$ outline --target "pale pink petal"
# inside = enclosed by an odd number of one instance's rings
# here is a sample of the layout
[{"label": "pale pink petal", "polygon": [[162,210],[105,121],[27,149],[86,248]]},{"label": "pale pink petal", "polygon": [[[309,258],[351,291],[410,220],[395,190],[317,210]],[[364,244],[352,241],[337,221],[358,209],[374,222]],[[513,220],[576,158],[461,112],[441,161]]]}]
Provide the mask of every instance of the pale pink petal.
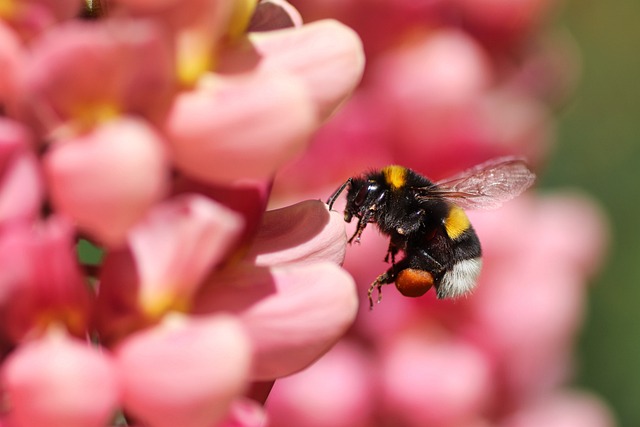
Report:
[{"label": "pale pink petal", "polygon": [[260,224],[260,220],[265,212],[269,200],[272,183],[271,179],[252,181],[241,181],[227,185],[214,185],[191,179],[182,175],[173,181],[173,194],[184,194],[197,193],[210,198],[241,215],[244,220],[244,229],[239,239],[239,245],[243,245],[252,240]]},{"label": "pale pink petal", "polygon": [[140,280],[139,296],[140,304],[145,307],[145,311],[155,313],[167,308],[168,301],[188,300],[212,268],[222,261],[234,244],[242,228],[242,221],[239,215],[219,204],[202,196],[192,194],[179,196],[154,207],[142,221],[131,229],[128,238],[129,245],[135,259],[137,270]]},{"label": "pale pink petal", "polygon": [[34,219],[39,212],[43,194],[43,183],[37,159],[30,146],[32,142],[27,130],[16,122],[5,119],[0,119],[0,223],[16,219]]},{"label": "pale pink petal", "polygon": [[267,420],[267,416],[263,405],[253,400],[245,398],[239,398],[232,403],[230,413],[225,421],[217,427],[264,427],[268,425]]},{"label": "pale pink petal", "polygon": [[316,124],[310,102],[302,85],[296,80],[282,76],[253,74],[248,76],[238,77],[211,76],[204,78],[200,87],[178,96],[166,124],[166,129],[177,166],[188,175],[211,183],[230,183],[238,180],[249,179],[263,180],[271,177],[284,163],[303,150]]},{"label": "pale pink petal", "polygon": [[259,68],[264,71],[272,71],[290,73],[303,81],[315,104],[316,112],[321,120],[326,118],[345,100],[360,81],[364,67],[364,56],[360,39],[354,31],[339,22],[331,20],[323,20],[295,28],[251,34],[250,39],[260,57]]},{"label": "pale pink petal", "polygon": [[44,338],[19,346],[4,363],[2,370],[2,387],[10,403],[9,418],[13,427],[103,427],[113,415],[120,400],[120,387],[118,374],[111,359],[88,343],[69,338],[61,331],[50,331]]},{"label": "pale pink petal", "polygon": [[548,154],[554,138],[554,130],[552,114],[548,107],[537,100],[523,95],[517,91],[503,89],[488,93],[478,107],[470,113],[479,119],[475,130],[477,142],[482,143],[486,149],[491,149],[498,153],[516,153],[526,158],[530,165],[539,164]]},{"label": "pale pink petal", "polygon": [[399,113],[411,113],[411,108],[419,108],[409,119],[413,121],[420,112],[436,107],[445,106],[449,108],[467,104],[489,87],[492,77],[489,59],[479,43],[464,32],[446,28],[427,33],[400,49],[393,49],[373,63],[372,76],[381,90],[390,97],[394,104],[402,108]]},{"label": "pale pink petal", "polygon": [[256,351],[252,376],[253,380],[264,380],[284,376],[298,371],[306,367],[327,351],[346,331],[352,323],[357,312],[358,300],[353,279],[343,270],[333,263],[323,262],[311,264],[296,264],[268,269],[242,266],[213,277],[212,281],[196,300],[195,312],[225,311],[238,314],[248,330]]},{"label": "pale pink petal", "polygon": [[298,27],[302,26],[303,22],[301,15],[292,5],[285,0],[261,0],[258,4],[251,20],[248,31],[268,31],[290,27]]},{"label": "pale pink petal", "polygon": [[395,342],[387,342],[383,351],[383,401],[387,411],[397,417],[400,425],[405,423],[410,426],[444,426],[463,425],[485,409],[492,393],[492,382],[490,366],[484,355],[474,347],[455,338],[447,339],[430,336],[427,330],[418,334],[410,334],[405,337],[396,338]]},{"label": "pale pink petal", "polygon": [[540,230],[546,230],[543,246],[548,251],[550,258],[562,259],[566,264],[570,264],[583,273],[589,276],[596,273],[602,265],[610,236],[607,220],[600,207],[595,201],[586,195],[579,192],[557,192],[539,198],[538,226]]},{"label": "pale pink petal", "polygon": [[613,427],[617,425],[610,408],[597,397],[585,392],[573,391],[556,391],[519,409],[497,425],[501,427],[538,427],[542,426],[551,427]]},{"label": "pale pink petal", "polygon": [[163,142],[155,131],[142,120],[131,118],[122,118],[104,124],[85,134],[53,146],[44,158],[44,166],[54,207],[77,221],[79,227],[107,245],[121,245],[129,228],[144,215],[148,208],[165,194],[168,176],[166,151]]},{"label": "pale pink petal", "polygon": [[144,219],[130,230],[127,247],[121,250],[112,250],[107,253],[100,270],[100,283],[95,314],[96,329],[100,331],[103,342],[109,344],[120,339],[132,331],[155,323],[172,310],[188,310],[192,303],[193,294],[213,268],[224,261],[235,250],[242,223],[240,216],[215,202],[202,196],[191,194],[183,194],[155,206]]},{"label": "pale pink petal", "polygon": [[324,202],[310,200],[287,207],[266,212],[254,241],[246,257],[259,265],[267,266],[295,262],[314,262],[326,260],[339,264],[343,262],[346,249],[346,236],[343,216],[335,211],[329,212]]},{"label": "pale pink petal", "polygon": [[178,314],[166,317],[160,325],[136,333],[130,336],[119,345],[115,352],[118,369],[123,379],[123,398],[125,409],[144,422],[155,427],[210,427],[223,419],[227,414],[234,399],[238,398],[247,385],[251,358],[250,343],[242,326],[233,318],[225,315],[196,318],[185,317]]},{"label": "pale pink petal", "polygon": [[378,370],[364,350],[353,344],[343,340],[339,343],[313,365],[301,372],[286,378],[279,379],[274,386],[267,403],[268,415],[274,426],[283,427],[363,427],[368,425],[377,405],[380,391],[376,386],[376,376]]},{"label": "pale pink petal", "polygon": [[400,49],[393,49],[371,64],[371,74],[377,101],[386,107],[386,112],[380,112],[392,127],[386,141],[393,154],[393,161],[422,172],[432,179],[444,178],[443,174],[452,174],[461,168],[487,159],[487,147],[478,142],[484,134],[478,122],[476,106],[492,83],[493,76],[490,59],[479,43],[463,31],[445,28],[418,35]]}]

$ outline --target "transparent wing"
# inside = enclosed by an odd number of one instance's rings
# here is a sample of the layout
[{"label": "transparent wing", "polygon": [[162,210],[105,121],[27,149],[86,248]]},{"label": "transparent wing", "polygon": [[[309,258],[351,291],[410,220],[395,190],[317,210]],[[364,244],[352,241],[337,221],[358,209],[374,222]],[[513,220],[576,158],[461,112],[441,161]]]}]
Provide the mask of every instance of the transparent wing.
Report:
[{"label": "transparent wing", "polygon": [[513,157],[505,157],[488,161],[449,178],[436,182],[434,187],[426,187],[422,189],[416,189],[418,199],[444,198],[465,209],[493,209],[499,207],[505,202],[519,195],[532,185],[535,180],[535,174],[531,172],[524,160]]}]

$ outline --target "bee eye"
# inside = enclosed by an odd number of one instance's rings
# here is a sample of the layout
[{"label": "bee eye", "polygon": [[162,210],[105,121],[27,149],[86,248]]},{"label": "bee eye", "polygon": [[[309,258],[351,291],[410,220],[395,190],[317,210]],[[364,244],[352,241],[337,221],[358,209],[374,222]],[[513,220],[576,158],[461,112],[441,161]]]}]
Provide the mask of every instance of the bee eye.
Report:
[{"label": "bee eye", "polygon": [[359,207],[363,205],[365,202],[369,193],[377,191],[378,187],[378,183],[369,183],[367,187],[363,187],[359,189],[354,200],[355,205]]},{"label": "bee eye", "polygon": [[368,188],[364,187],[363,187],[358,190],[358,191],[355,198],[354,199],[354,204],[359,207],[363,204],[366,199],[367,194],[368,192]]}]

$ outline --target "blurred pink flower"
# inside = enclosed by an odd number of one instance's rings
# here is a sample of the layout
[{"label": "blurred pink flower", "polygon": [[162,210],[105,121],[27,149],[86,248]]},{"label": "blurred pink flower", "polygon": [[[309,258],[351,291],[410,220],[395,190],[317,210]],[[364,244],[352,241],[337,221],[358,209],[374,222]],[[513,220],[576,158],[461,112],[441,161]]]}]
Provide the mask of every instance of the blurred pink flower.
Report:
[{"label": "blurred pink flower", "polygon": [[61,21],[67,20],[76,17],[82,9],[83,5],[82,0],[8,0],[3,2],[2,8],[0,10],[0,19],[1,19],[14,27],[21,37],[27,40],[34,38],[46,31]]},{"label": "blurred pink flower", "polygon": [[82,341],[71,338],[62,331],[51,329],[45,335],[21,346],[9,356],[2,366],[2,378],[3,390],[10,398],[11,409],[8,420],[12,426],[91,427],[104,426],[111,417],[120,400],[120,377],[113,359]]},{"label": "blurred pink flower", "polygon": [[165,317],[159,326],[130,335],[117,346],[114,356],[121,380],[124,406],[136,418],[152,426],[164,427],[175,426],[215,426],[226,414],[232,401],[243,392],[248,382],[251,359],[251,343],[239,322],[231,317],[219,316],[196,318],[183,317],[177,314]]},{"label": "blurred pink flower", "polygon": [[154,203],[158,202],[168,191],[168,162],[165,147],[157,132],[146,123],[134,118],[120,118],[96,127],[93,131],[58,143],[44,156],[43,163],[52,203],[56,209],[74,219],[81,230],[90,234],[106,245],[115,247],[121,245],[128,231]]},{"label": "blurred pink flower", "polygon": [[[605,404],[594,397],[567,390],[566,382],[571,378],[574,340],[584,319],[586,283],[598,270],[608,241],[606,220],[593,200],[572,192],[543,196],[525,195],[494,212],[468,213],[483,245],[483,270],[475,294],[457,301],[440,301],[431,293],[417,299],[404,298],[391,286],[383,288],[384,300],[372,313],[364,307],[347,336],[313,367],[276,383],[267,406],[273,426],[385,426],[390,425],[452,427],[524,426],[532,424],[614,426],[614,420]],[[304,156],[280,169],[274,184],[273,205],[311,196],[326,199],[342,181],[363,171],[395,163],[410,167],[436,180],[493,157],[508,155],[525,156],[534,168],[544,164],[555,141],[553,109],[575,86],[580,63],[576,48],[562,31],[547,32],[542,24],[555,3],[535,0],[504,5],[499,1],[322,1],[300,0],[295,2],[304,17],[314,19],[335,18],[353,27],[361,37],[367,57],[367,72],[351,100],[319,131]],[[356,278],[362,299],[376,276],[389,267],[383,261],[389,242],[375,232],[365,231],[361,243],[348,250],[344,267]],[[580,421],[579,410],[589,414],[589,421]],[[340,211],[345,201],[339,200],[334,207]]]},{"label": "blurred pink flower", "polygon": [[0,262],[2,273],[0,297],[1,334],[15,343],[37,336],[54,324],[64,325],[70,332],[81,336],[86,333],[88,326],[91,300],[90,295],[83,282],[83,278],[73,252],[73,229],[70,223],[63,218],[53,216],[44,221],[25,221],[5,227],[0,233]]},{"label": "blurred pink flower", "polygon": [[[266,212],[273,176],[285,164],[303,152],[312,133],[348,97],[363,73],[362,45],[353,31],[332,20],[304,26],[297,11],[285,1],[262,2],[248,1],[104,1],[86,14],[97,20],[84,23],[79,17],[82,2],[33,1],[0,5],[0,62],[8,69],[0,81],[0,299],[0,386],[5,404],[0,410],[0,425],[22,426],[102,426],[116,421],[143,427],[258,426],[265,420],[264,396],[252,395],[257,387],[308,367],[335,344],[354,322],[358,304],[354,281],[339,265],[344,260],[346,237],[343,219],[318,200]],[[74,246],[80,243],[98,255],[92,261]],[[247,32],[259,23],[261,34]]]},{"label": "blurred pink flower", "polygon": [[31,147],[31,136],[26,128],[19,123],[5,118],[0,118],[0,224],[4,224],[10,221],[34,219],[37,217],[39,208],[43,195],[43,186],[41,174],[36,156]]}]

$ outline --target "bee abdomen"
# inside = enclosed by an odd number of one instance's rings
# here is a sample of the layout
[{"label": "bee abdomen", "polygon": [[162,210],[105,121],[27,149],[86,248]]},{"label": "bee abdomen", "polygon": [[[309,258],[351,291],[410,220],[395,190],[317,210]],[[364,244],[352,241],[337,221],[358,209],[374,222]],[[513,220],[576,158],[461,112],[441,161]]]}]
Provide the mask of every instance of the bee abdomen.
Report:
[{"label": "bee abdomen", "polygon": [[469,229],[471,225],[469,220],[466,214],[463,209],[455,205],[453,205],[444,219],[444,226],[447,234],[450,238],[455,240],[461,236],[465,231]]},{"label": "bee abdomen", "polygon": [[446,271],[441,280],[437,290],[437,294],[438,298],[455,298],[466,294],[470,292],[475,288],[477,280],[481,270],[482,262],[481,257],[465,259],[455,262],[450,270]]}]

